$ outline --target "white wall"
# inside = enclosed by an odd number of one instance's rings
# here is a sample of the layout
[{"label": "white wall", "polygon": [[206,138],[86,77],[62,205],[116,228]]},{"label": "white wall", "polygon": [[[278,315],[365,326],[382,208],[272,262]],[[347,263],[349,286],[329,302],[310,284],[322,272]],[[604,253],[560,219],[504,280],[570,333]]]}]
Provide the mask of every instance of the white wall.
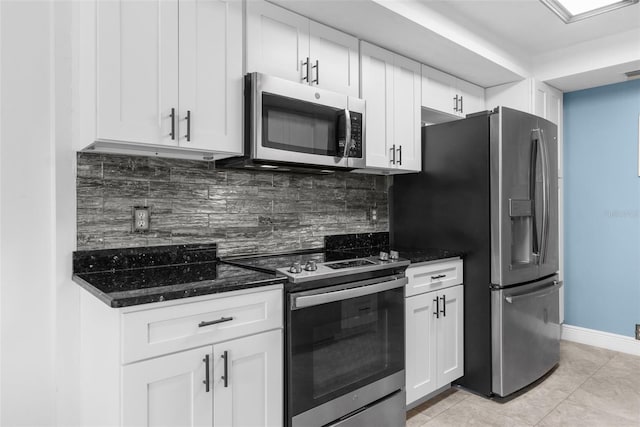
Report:
[{"label": "white wall", "polygon": [[73,306],[78,293],[71,280],[71,252],[75,244],[75,215],[74,156],[71,147],[71,111],[70,48],[68,3],[48,0],[1,0],[0,6],[0,308],[0,424],[8,426],[35,425],[70,425],[76,422],[73,400],[78,394],[74,363],[79,359],[74,338],[78,315]]}]

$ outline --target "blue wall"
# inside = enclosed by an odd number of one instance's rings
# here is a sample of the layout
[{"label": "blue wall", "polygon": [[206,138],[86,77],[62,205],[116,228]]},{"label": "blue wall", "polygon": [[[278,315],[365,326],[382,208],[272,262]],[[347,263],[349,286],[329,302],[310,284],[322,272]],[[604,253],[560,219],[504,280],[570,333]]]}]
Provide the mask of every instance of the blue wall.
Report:
[{"label": "blue wall", "polygon": [[640,178],[638,174],[638,132],[640,109],[640,79],[622,83],[564,94],[564,179],[565,211],[565,324],[577,326],[634,337],[634,325],[640,322]]}]

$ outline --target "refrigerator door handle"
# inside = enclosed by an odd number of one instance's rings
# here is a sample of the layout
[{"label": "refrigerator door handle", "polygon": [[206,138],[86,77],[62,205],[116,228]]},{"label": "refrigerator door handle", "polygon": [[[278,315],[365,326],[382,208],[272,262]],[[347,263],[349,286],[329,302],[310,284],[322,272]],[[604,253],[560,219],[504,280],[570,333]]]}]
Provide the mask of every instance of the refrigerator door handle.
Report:
[{"label": "refrigerator door handle", "polygon": [[542,178],[543,204],[542,209],[543,213],[542,222],[542,239],[540,263],[545,263],[548,250],[550,205],[550,194],[549,163],[548,152],[543,129],[538,130],[540,137],[539,139],[540,145],[542,164]]},{"label": "refrigerator door handle", "polygon": [[532,253],[536,262],[539,263],[541,251],[540,249],[541,243],[538,237],[537,222],[538,222],[536,189],[537,189],[536,177],[538,153],[539,141],[540,141],[539,134],[536,138],[536,133],[538,133],[539,129],[532,129],[531,134],[531,159],[530,164],[529,187],[530,199],[532,203],[532,218],[533,216],[532,233],[533,237],[532,242]]}]

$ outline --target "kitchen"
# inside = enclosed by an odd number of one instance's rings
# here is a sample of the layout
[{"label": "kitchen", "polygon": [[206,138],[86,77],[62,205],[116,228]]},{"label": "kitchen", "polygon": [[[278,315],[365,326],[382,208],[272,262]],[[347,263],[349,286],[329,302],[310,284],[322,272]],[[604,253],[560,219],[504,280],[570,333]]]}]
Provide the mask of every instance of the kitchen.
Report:
[{"label": "kitchen", "polygon": [[[217,242],[230,253],[272,252],[293,239],[316,248],[325,235],[388,231],[386,185],[395,178],[349,174],[344,179],[311,177],[294,184],[303,197],[300,210],[328,199],[324,215],[306,215],[306,224],[287,216],[286,191],[279,191],[275,181],[286,179],[273,172],[265,198],[260,174],[219,173],[207,163],[121,155],[75,154],[87,145],[86,135],[96,108],[78,110],[79,99],[92,92],[87,74],[78,73],[80,59],[71,52],[92,52],[92,38],[73,38],[71,29],[91,32],[91,19],[82,19],[73,3],[25,2],[21,5],[2,3],[2,237],[2,419],[5,424],[68,425],[79,424],[80,378],[76,367],[80,365],[79,286],[71,281],[72,251],[97,248],[96,239],[105,238],[105,247]],[[638,69],[637,24],[621,34],[609,33],[576,48],[548,52],[545,64],[537,66],[533,78],[553,82],[564,89],[565,153],[574,154],[564,161],[567,183],[566,232],[572,251],[566,253],[567,272],[574,274],[574,294],[566,276],[565,320],[576,327],[562,330],[576,340],[638,354],[632,325],[639,322],[637,240],[629,242],[627,238],[637,236],[638,176],[628,178],[630,169],[637,170],[637,121],[633,122],[633,135],[614,117],[626,110],[616,105],[606,117],[611,124],[611,151],[597,151],[597,143],[579,130],[589,124],[590,104],[602,114],[612,93],[637,93],[636,80],[621,84],[622,90],[602,85],[623,81],[625,72]],[[482,87],[490,88],[509,80],[509,73],[531,77],[527,68],[497,48],[488,51],[489,42],[444,16],[446,4],[400,2],[385,5],[369,2],[369,36],[360,38],[381,46],[467,81],[502,77],[500,82],[486,80]],[[155,200],[150,222],[163,228],[144,237],[130,232],[130,207],[144,204],[139,191],[141,181]],[[347,31],[341,22],[366,6],[358,4],[351,14],[336,17],[335,8],[312,8],[312,2],[299,2],[299,14]],[[280,202],[282,213],[271,219],[283,225],[273,241],[272,224],[260,224],[257,211]],[[229,185],[229,175],[236,189],[245,189],[245,194],[220,194],[200,204],[203,192]],[[331,217],[331,200],[349,191],[356,203]],[[392,9],[392,20],[408,31],[393,38],[393,30],[377,23]],[[164,198],[190,202],[179,204],[186,212],[174,213]],[[637,17],[638,4],[611,14]],[[455,67],[436,61],[453,56],[466,62]],[[595,259],[586,235],[603,248]],[[102,173],[103,195],[95,192],[96,173]],[[427,46],[405,42],[408,34],[417,35]],[[589,153],[570,138],[591,140]],[[596,287],[598,281],[617,285],[614,292]],[[637,98],[626,104],[637,120]],[[304,188],[314,188],[318,182],[326,192],[314,195]],[[523,7],[547,9],[535,2],[518,2]],[[485,90],[485,109],[507,102],[491,102]],[[587,86],[570,86],[581,79],[595,79]],[[118,176],[124,176],[127,185],[111,186]],[[310,236],[297,226],[323,231]],[[168,238],[167,230],[176,230],[176,241]],[[196,133],[199,119],[194,111],[193,128]],[[371,202],[375,203],[376,222],[372,219]],[[407,17],[409,3],[418,8]],[[220,218],[220,228],[207,226]],[[609,70],[610,80],[597,73]],[[179,178],[166,186],[168,176]],[[430,7],[431,16],[418,11]],[[572,92],[593,87],[594,92]],[[187,124],[181,115],[179,127]],[[592,200],[590,191],[601,196]],[[614,140],[627,144],[618,148]],[[336,215],[344,219],[336,225]],[[486,61],[498,66],[486,67]]]}]

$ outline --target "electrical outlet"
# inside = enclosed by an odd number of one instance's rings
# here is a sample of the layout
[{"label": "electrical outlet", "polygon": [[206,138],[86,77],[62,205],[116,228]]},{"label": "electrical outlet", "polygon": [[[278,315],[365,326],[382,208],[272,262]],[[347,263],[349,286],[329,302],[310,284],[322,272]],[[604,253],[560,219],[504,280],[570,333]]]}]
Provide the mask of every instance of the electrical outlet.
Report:
[{"label": "electrical outlet", "polygon": [[375,207],[370,207],[367,213],[368,220],[373,223],[377,222],[377,208]]},{"label": "electrical outlet", "polygon": [[635,338],[636,340],[640,340],[640,324],[636,324],[635,327]]},{"label": "electrical outlet", "polygon": [[134,232],[148,232],[150,227],[150,212],[148,206],[134,206],[133,209],[133,228]]}]

